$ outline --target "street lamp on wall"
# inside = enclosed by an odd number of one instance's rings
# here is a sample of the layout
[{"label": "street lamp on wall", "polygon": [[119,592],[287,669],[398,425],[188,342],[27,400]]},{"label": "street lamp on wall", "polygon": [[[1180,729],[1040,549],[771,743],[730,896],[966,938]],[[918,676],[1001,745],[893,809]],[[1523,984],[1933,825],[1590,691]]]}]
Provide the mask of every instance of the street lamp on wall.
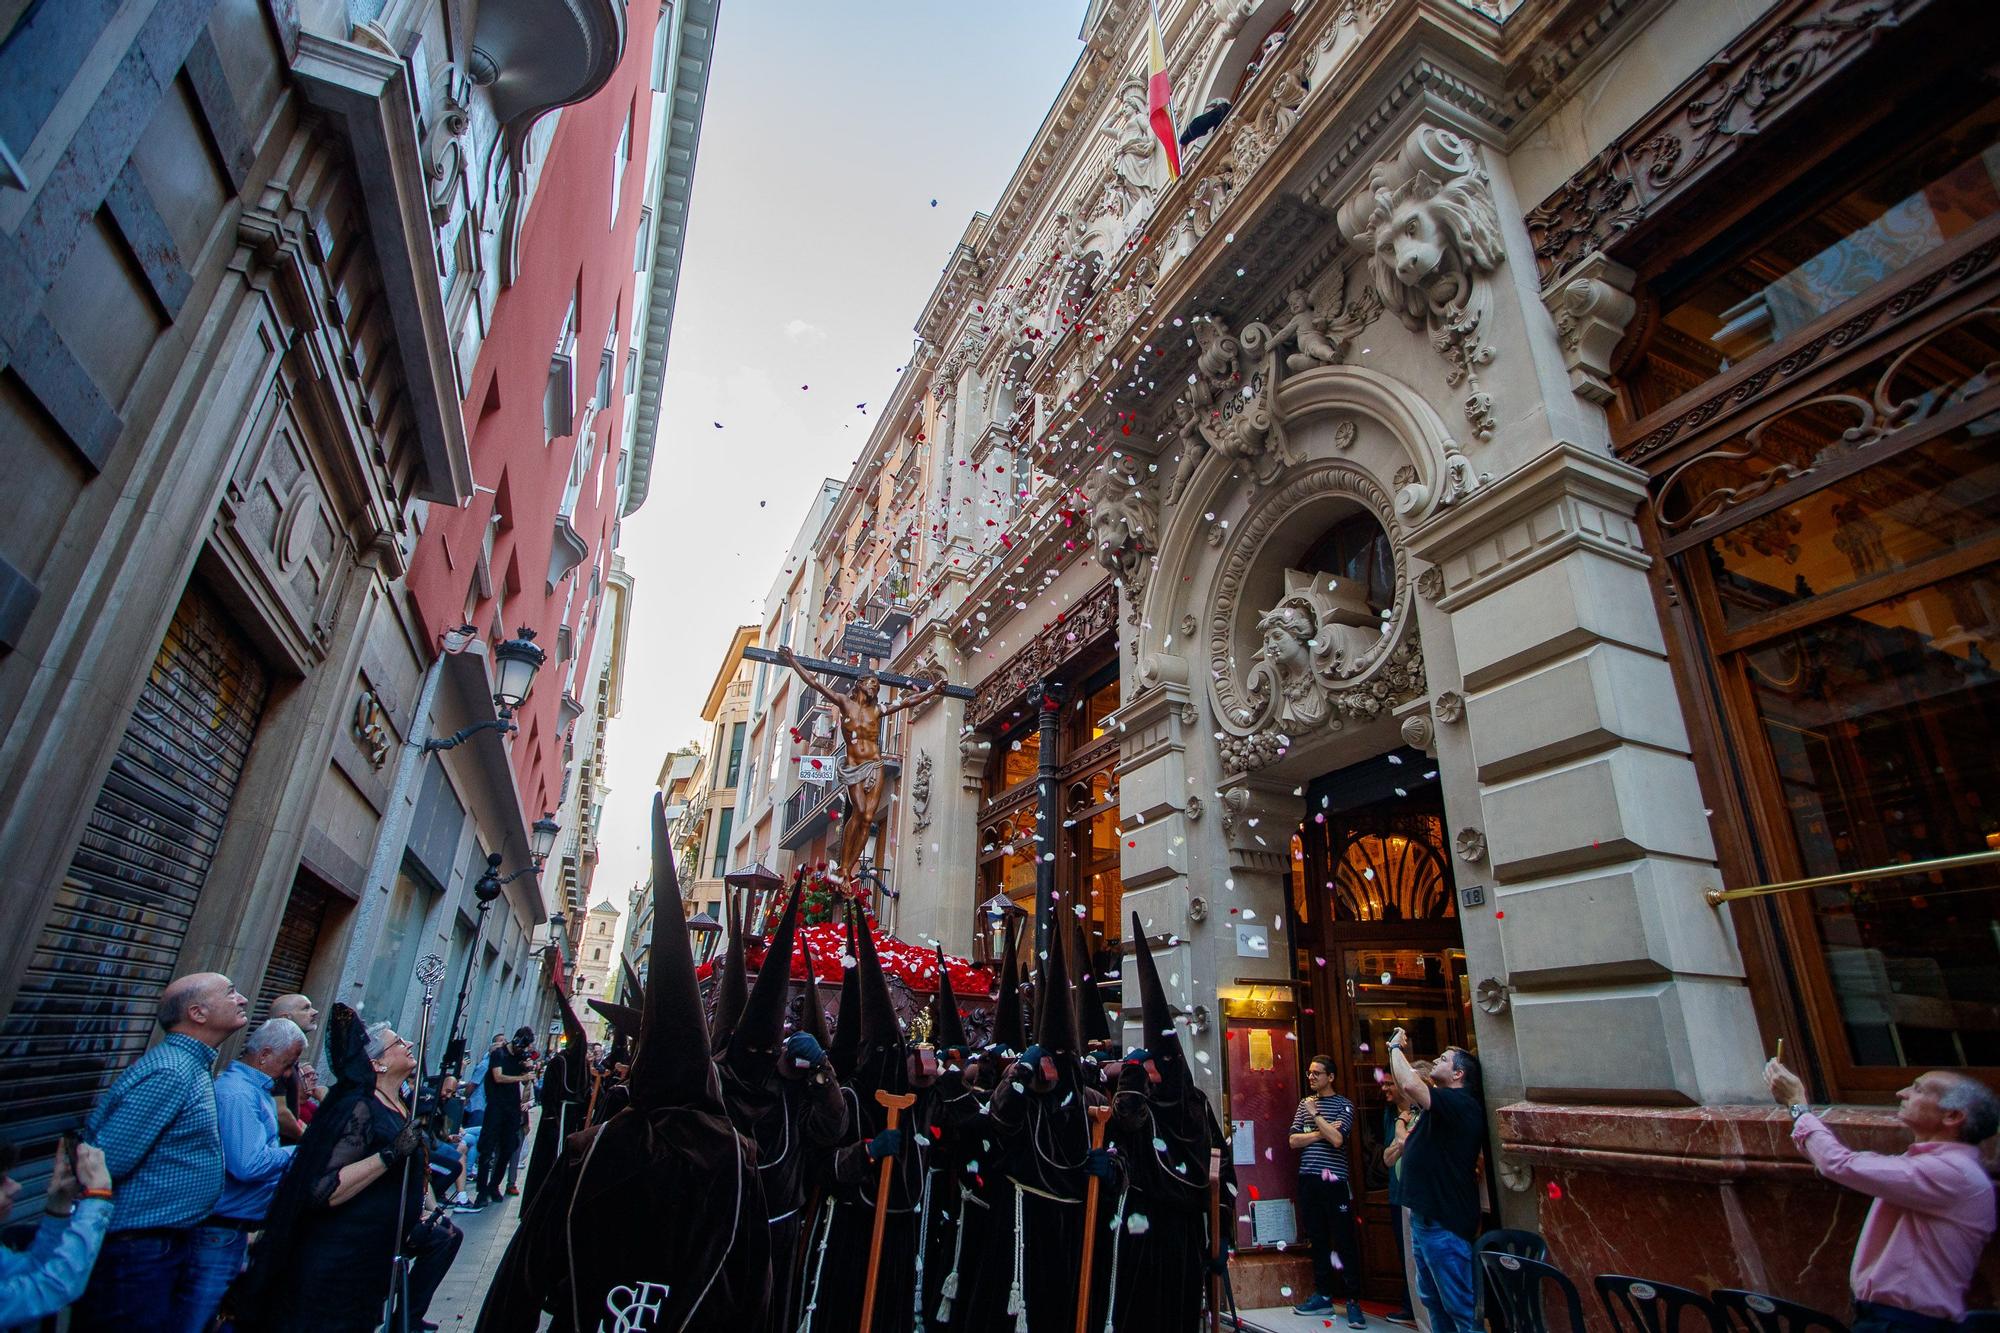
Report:
[{"label": "street lamp on wall", "polygon": [[[504,856],[498,852],[489,854],[485,870],[474,883],[472,892],[477,902],[474,936],[468,951],[460,988],[456,999],[448,1043],[441,1058],[440,1073],[461,1073],[465,1051],[464,1017],[473,971],[489,908],[502,896],[505,886],[527,874],[540,872],[553,848],[561,828],[551,813],[546,813],[531,826],[529,865],[504,876],[498,872]],[[560,929],[562,919],[559,914],[550,919],[551,926]]]},{"label": "street lamp on wall", "polygon": [[534,863],[538,866],[546,862],[553,851],[560,829],[560,824],[554,820],[552,812],[548,812],[531,826],[531,855]]},{"label": "street lamp on wall", "polygon": [[[534,642],[536,631],[524,626],[517,629],[517,637],[501,642],[493,651],[496,673],[492,697],[498,715],[461,729],[449,736],[427,740],[422,748],[427,753],[454,748],[483,730],[496,729],[505,734],[517,730],[512,714],[525,703],[539,670],[546,661],[546,651]],[[447,650],[452,637],[464,633],[462,628],[446,634]]]}]

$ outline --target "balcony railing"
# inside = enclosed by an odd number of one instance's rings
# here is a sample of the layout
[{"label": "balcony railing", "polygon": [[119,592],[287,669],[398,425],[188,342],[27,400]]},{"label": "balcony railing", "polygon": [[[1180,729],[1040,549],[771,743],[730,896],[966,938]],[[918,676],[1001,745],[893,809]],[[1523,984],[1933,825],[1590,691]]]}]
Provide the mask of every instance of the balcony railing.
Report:
[{"label": "balcony railing", "polygon": [[[829,825],[828,812],[836,800],[844,796],[844,787],[836,780],[823,783],[799,782],[785,801],[780,822],[779,846],[795,852],[815,839]],[[884,781],[892,783],[900,776],[901,756],[884,754]],[[843,746],[830,757],[835,773],[846,761],[846,752]]]},{"label": "balcony railing", "polygon": [[874,628],[893,636],[909,626],[913,615],[913,604],[910,596],[911,578],[903,569],[894,569],[877,580],[864,599],[864,616]]}]

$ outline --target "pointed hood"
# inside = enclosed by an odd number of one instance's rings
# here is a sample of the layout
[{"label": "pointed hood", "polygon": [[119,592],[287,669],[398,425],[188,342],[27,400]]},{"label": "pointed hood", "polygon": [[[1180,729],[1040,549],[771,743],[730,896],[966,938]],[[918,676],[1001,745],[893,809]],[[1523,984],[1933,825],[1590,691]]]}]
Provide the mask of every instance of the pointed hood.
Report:
[{"label": "pointed hood", "polygon": [[856,935],[858,947],[861,1025],[860,1042],[864,1056],[871,1049],[885,1049],[903,1044],[904,1036],[895,1013],[894,1004],[876,947],[872,925],[864,917],[858,925]]},{"label": "pointed hood", "polygon": [[993,1043],[1017,1053],[1027,1045],[1020,998],[1020,983],[1018,959],[1018,930],[1011,920],[1004,928],[1004,959],[998,985],[993,1033]]},{"label": "pointed hood", "polygon": [[702,1019],[702,1003],[663,803],[657,792],[652,803],[651,820],[655,898],[649,956],[649,979],[642,1014],[642,1038],[627,1079],[633,1109],[643,1112],[685,1107],[720,1115],[722,1111],[718,1084]]},{"label": "pointed hood", "polygon": [[1049,942],[1048,955],[1042,962],[1037,981],[1038,1010],[1035,1040],[1046,1052],[1077,1054],[1081,1045],[1067,960],[1067,941],[1074,931],[1059,921],[1048,933]]},{"label": "pointed hood", "polygon": [[567,1045],[564,1050],[554,1055],[550,1062],[551,1068],[561,1070],[561,1086],[559,1095],[566,1100],[581,1101],[587,1086],[588,1037],[582,1024],[575,1012],[570,997],[551,976],[551,988],[556,992],[560,1017]]},{"label": "pointed hood", "polygon": [[811,957],[809,944],[805,936],[798,937],[798,946],[804,961],[805,980],[799,1020],[796,1030],[812,1035],[825,1050],[831,1047],[831,1039]]},{"label": "pointed hood", "polygon": [[1134,941],[1141,1002],[1143,1011],[1140,1046],[1152,1054],[1157,1064],[1181,1063],[1183,1055],[1173,1017],[1143,926],[1136,910],[1132,915],[1132,937]]},{"label": "pointed hood", "polygon": [[573,1008],[570,995],[552,982],[552,987],[556,992],[564,1035],[571,1048],[581,1052],[588,1052],[588,1038],[582,1023]]},{"label": "pointed hood", "polygon": [[773,1058],[784,1037],[784,1025],[802,893],[794,891],[789,898],[729,1044],[729,1055],[732,1060],[760,1056]]},{"label": "pointed hood", "polygon": [[636,1006],[594,999],[587,1000],[588,1005],[605,1020],[613,1034],[613,1049],[616,1053],[620,1045],[636,1040],[640,1033],[642,1010]]},{"label": "pointed hood", "polygon": [[1073,921],[1073,953],[1077,975],[1077,998],[1080,1035],[1086,1048],[1093,1042],[1112,1043],[1113,1036],[1102,998],[1102,990],[1092,968],[1092,956],[1082,921],[1068,913]]},{"label": "pointed hood", "polygon": [[732,894],[726,907],[728,935],[724,964],[716,980],[713,1009],[709,1027],[712,1050],[718,1053],[726,1046],[747,1004],[749,988],[745,944],[748,916],[747,903],[738,917],[739,895]]},{"label": "pointed hood", "polygon": [[[620,997],[622,1005],[631,1007],[635,1011],[643,1006],[644,998],[644,986],[632,964],[630,959],[621,955],[620,961],[624,982]],[[636,1030],[632,1035],[636,1036]]]},{"label": "pointed hood", "polygon": [[970,1045],[952,986],[942,945],[936,945],[938,975],[938,984],[932,1007],[931,1043],[940,1050],[950,1049],[969,1050]]},{"label": "pointed hood", "polygon": [[826,1048],[836,1073],[843,1081],[851,1074],[860,1045],[861,1020],[860,991],[860,971],[850,908],[844,908],[846,947],[842,960],[843,972],[832,1040]]}]

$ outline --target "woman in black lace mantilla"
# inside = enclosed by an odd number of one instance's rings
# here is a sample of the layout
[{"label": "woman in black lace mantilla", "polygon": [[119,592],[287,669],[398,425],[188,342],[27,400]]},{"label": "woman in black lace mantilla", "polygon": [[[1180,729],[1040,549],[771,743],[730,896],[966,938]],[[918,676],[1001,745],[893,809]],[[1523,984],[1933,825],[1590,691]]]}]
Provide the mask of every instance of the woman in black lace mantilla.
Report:
[{"label": "woman in black lace mantilla", "polygon": [[241,1330],[298,1330],[302,1333],[362,1333],[380,1326],[391,1283],[399,1219],[413,1259],[409,1324],[414,1328],[456,1252],[459,1236],[447,1221],[424,1223],[422,1201],[427,1165],[421,1126],[411,1119],[399,1088],[416,1067],[411,1046],[384,1022],[365,1030],[353,1009],[336,1004],[329,1020],[328,1053],[338,1081],[308,1128],[269,1211],[266,1230],[232,1299]]}]

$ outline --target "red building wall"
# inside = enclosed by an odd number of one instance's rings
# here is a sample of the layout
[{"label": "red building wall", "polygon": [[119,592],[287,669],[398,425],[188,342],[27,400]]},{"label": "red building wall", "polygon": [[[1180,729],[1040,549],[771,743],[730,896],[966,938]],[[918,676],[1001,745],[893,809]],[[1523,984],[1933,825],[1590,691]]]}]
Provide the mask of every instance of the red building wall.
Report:
[{"label": "red building wall", "polygon": [[[626,49],[610,84],[586,101],[563,109],[523,228],[519,277],[499,294],[463,407],[478,492],[464,509],[432,508],[406,583],[431,638],[462,623],[486,526],[498,506],[506,519],[495,535],[491,567],[495,587],[503,590],[507,630],[531,626],[550,656],[524,709],[511,750],[522,807],[530,820],[558,805],[563,763],[558,711],[565,672],[556,650],[567,596],[571,629],[588,616],[588,627],[575,643],[576,660],[589,661],[598,618],[587,594],[592,570],[609,565],[626,401],[622,376],[633,333],[635,294],[634,254],[643,203],[653,92],[649,82],[657,5],[628,6]],[[575,434],[592,394],[607,329],[617,319],[611,399],[596,416],[597,453],[571,520],[590,552],[551,592],[546,587],[556,517],[575,454]],[[575,411],[567,434],[548,440],[543,416],[552,354],[573,296],[577,298]],[[614,226],[611,211],[614,159],[629,113],[633,132]],[[493,614],[494,600],[481,597],[470,620],[485,629]]]}]

